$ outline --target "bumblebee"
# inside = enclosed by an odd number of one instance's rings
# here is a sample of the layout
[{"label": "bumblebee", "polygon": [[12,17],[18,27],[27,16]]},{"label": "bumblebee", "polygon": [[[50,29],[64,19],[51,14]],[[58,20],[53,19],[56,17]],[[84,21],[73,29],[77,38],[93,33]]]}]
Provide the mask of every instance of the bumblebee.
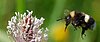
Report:
[{"label": "bumblebee", "polygon": [[85,33],[86,29],[87,31],[88,29],[93,30],[96,24],[94,19],[89,15],[88,15],[83,12],[76,11],[72,11],[70,12],[69,13],[69,14],[63,18],[58,19],[57,21],[64,19],[66,23],[65,26],[66,24],[65,30],[65,32],[67,27],[70,23],[71,24],[74,26],[75,30],[77,30],[77,28],[81,27],[82,29],[81,35],[82,39],[84,34],[86,37]]}]

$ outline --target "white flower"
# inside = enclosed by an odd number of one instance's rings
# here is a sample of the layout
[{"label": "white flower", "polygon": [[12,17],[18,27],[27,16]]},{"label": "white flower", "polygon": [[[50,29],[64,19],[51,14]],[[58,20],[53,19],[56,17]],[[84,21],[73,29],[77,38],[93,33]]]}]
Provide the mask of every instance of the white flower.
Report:
[{"label": "white flower", "polygon": [[[27,9],[27,14],[28,12],[27,16],[25,12],[23,15],[18,12],[15,12],[16,16],[13,16],[9,22],[8,20],[8,27],[7,25],[8,33],[12,35],[12,36],[15,40],[15,42],[43,42],[46,41],[47,42],[48,38],[48,31],[47,27],[44,31],[43,28],[40,28],[43,23],[44,19],[45,20],[42,16],[40,19],[37,19],[35,15],[35,17],[32,16],[33,11],[28,11]],[[44,40],[45,41],[43,41],[43,40]]]}]

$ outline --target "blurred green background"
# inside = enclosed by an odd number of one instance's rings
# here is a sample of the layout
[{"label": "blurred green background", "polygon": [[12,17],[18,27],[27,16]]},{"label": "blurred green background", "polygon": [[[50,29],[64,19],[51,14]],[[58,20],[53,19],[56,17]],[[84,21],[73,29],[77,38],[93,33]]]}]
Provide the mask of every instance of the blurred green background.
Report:
[{"label": "blurred green background", "polygon": [[[0,0],[0,42],[10,42],[12,41],[8,38],[6,26],[7,26],[8,20],[10,20],[11,17],[15,15],[14,12],[19,11],[17,12],[23,13],[27,10],[32,10],[33,12],[33,16],[37,16],[37,18],[44,17],[45,19],[44,24],[41,26],[46,27],[48,27],[50,32],[49,33],[49,37],[48,42],[100,42],[100,18],[99,20],[100,16],[100,0]],[[90,15],[95,19],[96,23],[96,27],[94,31],[88,30],[87,29],[86,34],[87,36],[83,38],[85,39],[81,39],[80,32],[81,34],[81,29],[79,29],[76,31],[74,31],[74,29],[72,25],[69,25],[67,31],[65,32],[63,31],[65,26],[65,22],[63,21],[61,21],[57,22],[56,20],[62,17],[64,17],[64,10],[67,10],[65,9],[72,10],[78,10],[86,13]]]}]

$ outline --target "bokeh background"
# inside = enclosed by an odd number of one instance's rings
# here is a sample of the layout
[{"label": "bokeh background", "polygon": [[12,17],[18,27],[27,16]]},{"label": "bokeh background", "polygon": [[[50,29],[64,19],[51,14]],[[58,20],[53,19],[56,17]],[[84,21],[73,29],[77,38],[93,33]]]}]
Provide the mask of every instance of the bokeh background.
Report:
[{"label": "bokeh background", "polygon": [[[37,16],[37,18],[43,17],[45,18],[44,25],[43,23],[42,27],[48,27],[49,29],[49,37],[48,42],[100,42],[100,18],[99,20],[100,16],[100,0],[0,0],[0,42],[11,42],[13,41],[8,38],[6,26],[7,26],[8,20],[10,20],[11,17],[15,15],[14,12],[17,12],[15,11],[22,13],[23,13],[27,10],[31,10],[34,11],[33,14],[33,16]],[[80,35],[81,35],[81,30],[82,32],[81,28],[75,31],[74,30],[73,26],[71,25],[69,25],[66,31],[67,32],[64,32],[65,24],[65,22],[63,21],[58,21],[60,22],[56,21],[56,20],[62,17],[64,17],[64,12],[66,9],[71,10],[76,10],[84,12],[90,15],[95,19],[96,23],[96,29],[95,27],[94,31],[88,30],[86,32],[86,38],[85,36],[83,40]]]}]

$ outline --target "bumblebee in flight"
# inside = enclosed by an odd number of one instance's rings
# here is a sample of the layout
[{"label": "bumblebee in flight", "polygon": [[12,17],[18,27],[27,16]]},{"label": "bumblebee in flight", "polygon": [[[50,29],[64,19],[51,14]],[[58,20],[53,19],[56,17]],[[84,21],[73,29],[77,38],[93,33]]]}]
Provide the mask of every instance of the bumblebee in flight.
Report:
[{"label": "bumblebee in flight", "polygon": [[71,11],[68,15],[63,18],[56,20],[58,21],[64,19],[66,23],[65,26],[66,24],[65,31],[66,31],[67,26],[71,23],[74,27],[76,31],[77,29],[77,27],[81,27],[82,29],[81,36],[83,39],[83,35],[87,36],[84,34],[86,30],[91,29],[89,30],[93,30],[96,24],[94,19],[89,15],[88,15],[83,12],[75,11]]}]

